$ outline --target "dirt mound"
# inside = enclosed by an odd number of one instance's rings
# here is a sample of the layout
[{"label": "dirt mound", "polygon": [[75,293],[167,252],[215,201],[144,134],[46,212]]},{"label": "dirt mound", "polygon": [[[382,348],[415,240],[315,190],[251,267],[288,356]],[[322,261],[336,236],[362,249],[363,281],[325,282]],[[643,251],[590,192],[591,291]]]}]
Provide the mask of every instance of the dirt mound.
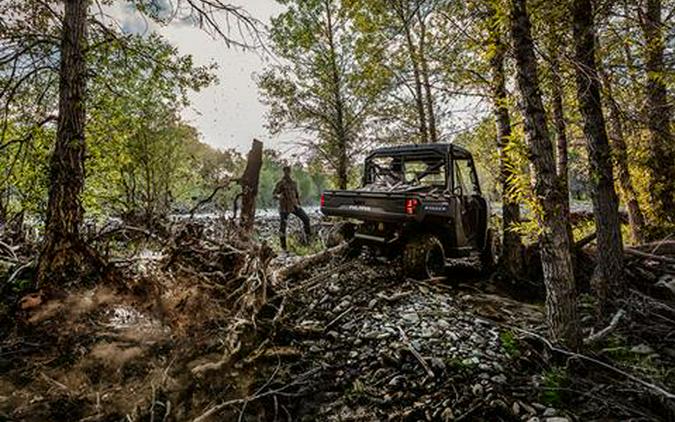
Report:
[{"label": "dirt mound", "polygon": [[[192,224],[188,224],[167,240],[153,236],[137,244],[123,242],[121,251],[138,250],[133,256],[118,255],[110,260],[118,267],[112,283],[59,290],[54,289],[30,293],[19,300],[6,336],[0,344],[0,419],[37,421],[54,420],[185,420],[199,414],[217,397],[243,396],[247,390],[236,377],[228,375],[229,365],[196,375],[194,368],[209,362],[221,361],[236,350],[242,333],[251,325],[260,306],[265,303],[268,289],[265,277],[271,253],[259,244],[240,242]],[[120,229],[108,241],[119,242]]]}]

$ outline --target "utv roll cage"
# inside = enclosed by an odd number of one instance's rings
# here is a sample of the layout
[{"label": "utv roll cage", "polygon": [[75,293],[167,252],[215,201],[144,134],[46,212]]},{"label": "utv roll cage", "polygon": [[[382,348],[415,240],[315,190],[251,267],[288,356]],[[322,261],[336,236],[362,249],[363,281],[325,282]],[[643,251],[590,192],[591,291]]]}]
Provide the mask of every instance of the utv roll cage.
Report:
[{"label": "utv roll cage", "polygon": [[[475,165],[471,153],[462,147],[455,145],[446,143],[444,144],[426,144],[384,147],[376,149],[367,156],[364,162],[365,169],[362,180],[362,187],[372,181],[368,179],[372,176],[370,169],[375,165],[373,160],[383,157],[390,157],[394,159],[404,160],[416,160],[431,163],[437,160],[442,160],[450,165],[445,165],[446,188],[451,191],[455,185],[454,174],[454,160],[469,160],[473,173],[476,174]],[[475,188],[478,195],[482,194],[479,184],[475,183]]]}]

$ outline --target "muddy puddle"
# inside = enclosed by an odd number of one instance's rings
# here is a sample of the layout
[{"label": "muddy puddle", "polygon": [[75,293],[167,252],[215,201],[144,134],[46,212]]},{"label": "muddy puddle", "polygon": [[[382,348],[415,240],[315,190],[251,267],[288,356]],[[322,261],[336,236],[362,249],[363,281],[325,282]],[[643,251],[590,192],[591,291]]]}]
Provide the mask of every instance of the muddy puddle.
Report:
[{"label": "muddy puddle", "polygon": [[101,325],[107,328],[118,332],[126,337],[132,336],[142,340],[153,340],[170,335],[170,328],[157,319],[140,311],[132,306],[122,304],[118,304],[105,311],[102,317]]}]

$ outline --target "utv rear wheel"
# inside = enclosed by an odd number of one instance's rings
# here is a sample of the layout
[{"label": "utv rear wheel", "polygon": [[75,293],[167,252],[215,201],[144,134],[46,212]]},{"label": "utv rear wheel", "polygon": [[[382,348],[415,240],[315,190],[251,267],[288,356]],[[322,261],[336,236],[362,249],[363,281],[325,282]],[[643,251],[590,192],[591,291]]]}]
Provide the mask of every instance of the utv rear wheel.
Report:
[{"label": "utv rear wheel", "polygon": [[443,275],[445,264],[445,255],[443,247],[439,239],[432,235],[424,235],[411,239],[405,246],[403,252],[403,267],[405,274],[409,277],[416,279],[426,279]]}]

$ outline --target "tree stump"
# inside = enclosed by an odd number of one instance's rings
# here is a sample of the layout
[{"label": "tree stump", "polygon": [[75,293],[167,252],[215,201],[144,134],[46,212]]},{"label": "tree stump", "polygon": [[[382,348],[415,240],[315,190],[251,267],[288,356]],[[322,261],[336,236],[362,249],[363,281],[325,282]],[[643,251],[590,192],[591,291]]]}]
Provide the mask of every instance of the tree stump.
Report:
[{"label": "tree stump", "polygon": [[247,239],[250,237],[254,225],[255,217],[255,207],[258,188],[260,171],[262,166],[263,144],[259,140],[253,139],[252,147],[248,154],[246,168],[240,180],[240,184],[242,188],[242,199],[241,206],[240,223],[242,238]]}]

